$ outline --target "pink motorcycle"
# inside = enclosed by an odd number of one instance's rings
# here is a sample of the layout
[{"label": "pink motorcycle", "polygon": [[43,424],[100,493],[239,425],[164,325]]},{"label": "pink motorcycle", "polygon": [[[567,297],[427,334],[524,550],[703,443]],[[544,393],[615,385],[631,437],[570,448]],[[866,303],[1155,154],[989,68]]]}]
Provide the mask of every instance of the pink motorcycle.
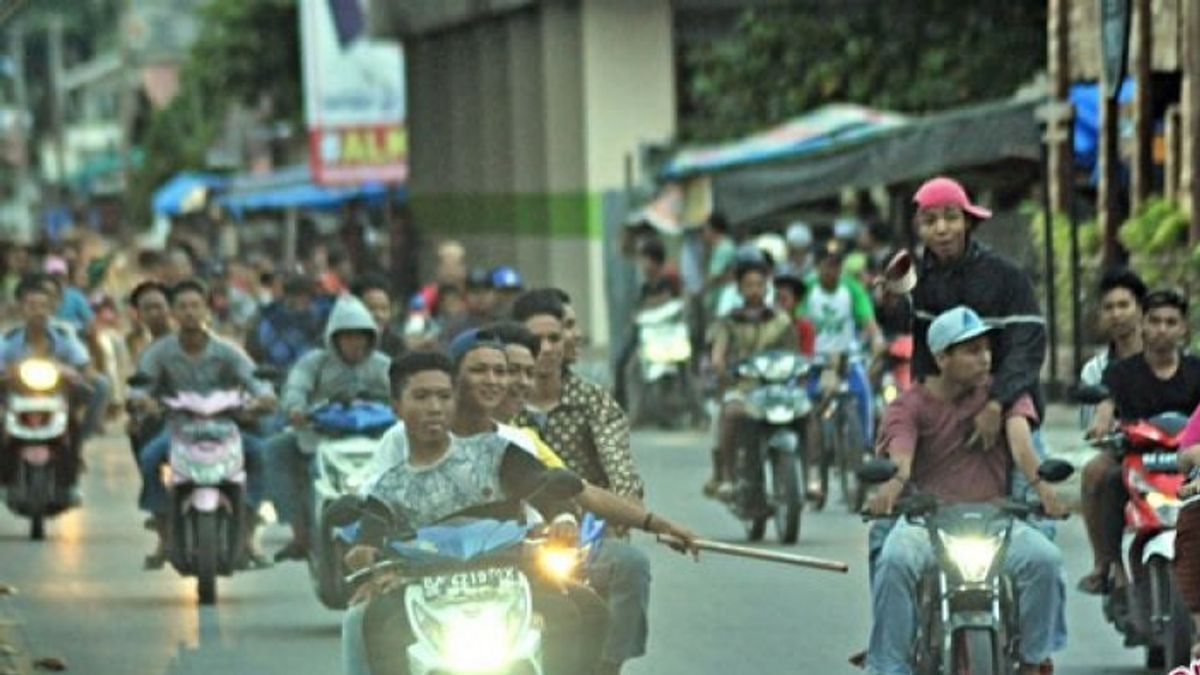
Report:
[{"label": "pink motorcycle", "polygon": [[243,564],[248,552],[245,545],[248,523],[246,504],[246,475],[241,433],[235,419],[250,401],[249,395],[239,390],[219,390],[208,393],[181,392],[162,401],[169,413],[170,457],[167,558],[181,575],[196,577],[200,604],[213,604],[217,598],[216,577],[229,575]]}]

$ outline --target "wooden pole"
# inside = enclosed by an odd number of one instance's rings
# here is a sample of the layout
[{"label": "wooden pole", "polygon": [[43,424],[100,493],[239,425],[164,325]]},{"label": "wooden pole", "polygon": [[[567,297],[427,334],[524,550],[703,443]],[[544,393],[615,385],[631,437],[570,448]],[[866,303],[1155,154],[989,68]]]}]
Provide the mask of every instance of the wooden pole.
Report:
[{"label": "wooden pole", "polygon": [[[1051,89],[1050,96],[1052,102],[1067,102],[1069,98],[1070,76],[1070,22],[1071,0],[1050,0],[1048,28],[1048,65]],[[1064,134],[1061,139],[1057,138],[1048,143],[1049,197],[1052,213],[1067,213],[1073,195],[1072,184],[1072,166],[1073,160],[1069,134]],[[1048,121],[1048,126],[1053,125],[1050,131],[1056,131],[1059,124],[1072,125],[1071,117],[1057,121]]]},{"label": "wooden pole", "polygon": [[[843,562],[764,550],[751,547],[736,545],[702,539],[694,540],[698,549],[715,553],[803,567],[843,573],[848,572],[849,566]],[[680,545],[680,541],[672,537],[659,535],[657,541],[670,545]]]},{"label": "wooden pole", "polygon": [[1134,129],[1133,159],[1131,169],[1130,195],[1132,211],[1137,212],[1151,191],[1153,164],[1152,152],[1153,132],[1152,92],[1151,88],[1153,48],[1151,0],[1136,0],[1133,9],[1133,41],[1132,50],[1134,75],[1136,84],[1133,115]]},{"label": "wooden pole", "polygon": [[1179,186],[1181,166],[1181,116],[1179,104],[1174,104],[1169,107],[1165,115],[1165,131],[1164,135],[1166,151],[1164,165],[1164,197],[1167,201],[1176,202],[1179,198]]},{"label": "wooden pole", "polygon": [[1099,144],[1099,161],[1100,175],[1097,206],[1100,228],[1103,235],[1103,259],[1105,267],[1111,265],[1117,260],[1118,244],[1117,234],[1120,226],[1120,216],[1119,199],[1120,194],[1118,133],[1119,115],[1118,97],[1109,95],[1110,87],[1105,78],[1102,78],[1100,101],[1101,115],[1101,124]]},{"label": "wooden pole", "polygon": [[1185,203],[1191,216],[1190,239],[1193,246],[1200,243],[1200,1],[1181,2],[1181,9],[1184,13],[1183,60],[1184,84],[1183,91],[1184,127],[1181,157],[1183,170],[1187,177]]}]

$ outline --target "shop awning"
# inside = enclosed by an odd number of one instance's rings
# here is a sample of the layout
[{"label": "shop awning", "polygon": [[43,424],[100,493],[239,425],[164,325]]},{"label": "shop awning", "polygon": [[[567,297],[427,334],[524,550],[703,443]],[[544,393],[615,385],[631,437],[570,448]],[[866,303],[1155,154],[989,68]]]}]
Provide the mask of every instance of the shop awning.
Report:
[{"label": "shop awning", "polygon": [[236,215],[254,211],[290,209],[328,209],[337,208],[352,200],[361,199],[369,203],[381,201],[390,194],[395,199],[407,199],[407,188],[391,186],[381,183],[368,183],[358,186],[332,187],[319,185],[313,182],[308,165],[296,165],[265,174],[241,174],[232,179],[227,193],[217,200],[220,205]]},{"label": "shop awning", "polygon": [[156,190],[152,198],[152,210],[157,215],[174,216],[197,211],[204,208],[210,194],[215,191],[224,189],[229,182],[228,178],[215,174],[195,172],[182,172],[174,176]]}]

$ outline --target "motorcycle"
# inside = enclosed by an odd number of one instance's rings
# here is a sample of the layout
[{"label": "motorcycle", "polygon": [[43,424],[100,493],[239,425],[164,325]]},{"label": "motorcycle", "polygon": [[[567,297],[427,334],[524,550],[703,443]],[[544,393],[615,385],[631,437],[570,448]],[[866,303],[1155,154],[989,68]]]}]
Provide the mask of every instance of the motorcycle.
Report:
[{"label": "motorcycle", "polygon": [[343,559],[346,548],[336,535],[336,529],[328,521],[328,512],[332,504],[344,495],[357,493],[369,477],[367,473],[382,434],[397,422],[392,409],[385,403],[361,400],[344,402],[326,402],[310,407],[308,418],[316,435],[312,469],[313,481],[311,518],[313,541],[308,558],[310,576],[319,600],[329,609],[345,609],[350,596],[350,590],[343,581],[346,574]]},{"label": "motorcycle", "polygon": [[238,390],[217,390],[209,393],[179,392],[162,400],[167,411],[170,438],[169,503],[167,515],[167,559],[181,575],[196,577],[199,604],[213,604],[217,598],[216,576],[227,576],[244,564],[248,553],[245,544],[249,514],[246,505],[246,476],[241,434],[234,416],[245,408],[250,399],[246,393]]},{"label": "motorcycle", "polygon": [[[807,416],[813,408],[803,382],[812,366],[798,353],[782,350],[770,350],[755,355],[737,365],[735,371],[740,379],[753,381],[753,387],[745,396],[746,429],[737,435],[741,439],[736,456],[734,490],[730,508],[744,523],[748,539],[756,542],[764,537],[767,519],[773,519],[780,543],[795,543],[798,537],[804,500],[800,484],[806,461],[801,447]],[[770,478],[768,489],[766,475]]]},{"label": "motorcycle", "polygon": [[[842,497],[850,513],[855,514],[861,512],[866,492],[858,479],[857,471],[863,464],[864,458],[870,455],[871,449],[863,434],[857,400],[844,377],[839,376],[836,387],[822,402],[819,409],[821,428],[822,451],[818,473],[822,497],[813,504],[818,510],[822,510],[830,493],[829,488],[831,468],[836,465]],[[845,356],[845,366],[864,363],[864,357],[856,352]],[[824,369],[827,365],[819,359],[814,364],[814,368]]]},{"label": "motorcycle", "polygon": [[8,377],[5,413],[5,441],[3,450],[14,465],[6,490],[8,508],[14,513],[29,519],[31,540],[42,540],[45,536],[45,520],[65,511],[72,506],[69,487],[60,465],[78,441],[74,436],[67,385],[61,369],[52,361],[30,357],[17,363],[13,369],[14,376]]},{"label": "motorcycle", "polygon": [[[531,580],[544,579],[553,585],[571,579],[586,556],[581,548],[558,545],[539,537],[539,527],[520,520],[490,517],[495,504],[475,507],[450,516],[430,526],[412,529],[380,501],[369,497],[357,507],[362,520],[375,519],[386,532],[380,560],[347,576],[345,582],[354,587],[369,579],[390,592],[402,593],[404,610],[413,640],[410,645],[394,640],[385,645],[368,646],[368,652],[402,649],[411,675],[483,673],[523,673],[546,674],[544,619],[534,606],[535,589]],[[344,498],[330,510],[333,523],[343,526],[348,525]],[[356,536],[361,540],[368,526],[363,525]]]},{"label": "motorcycle", "polygon": [[634,319],[638,335],[638,344],[635,376],[628,378],[631,384],[629,398],[634,421],[653,420],[661,427],[670,428],[693,407],[690,402],[695,394],[690,390],[691,384],[688,370],[692,355],[692,346],[685,315],[685,302],[681,299],[671,299],[662,304],[640,310]]},{"label": "motorcycle", "polygon": [[875,417],[877,423],[882,417],[883,410],[911,386],[911,365],[913,342],[912,335],[902,335],[891,339],[888,343],[886,351],[871,367],[873,389],[876,393],[875,400],[877,413]]},{"label": "motorcycle", "polygon": [[[1191,661],[1192,619],[1176,587],[1172,568],[1175,556],[1175,524],[1182,505],[1177,492],[1186,481],[1177,464],[1178,438],[1187,420],[1183,415],[1168,413],[1143,421],[1122,423],[1115,432],[1091,441],[1092,446],[1120,456],[1122,480],[1130,497],[1125,509],[1125,526],[1122,540],[1121,561],[1129,581],[1122,592],[1110,592],[1104,596],[1103,609],[1106,620],[1124,635],[1127,646],[1145,645],[1147,667],[1157,669],[1187,666]],[[1090,392],[1097,386],[1079,394],[1084,403],[1098,403],[1107,397],[1106,392]]]},{"label": "motorcycle", "polygon": [[[1020,669],[1017,595],[1013,580],[1004,573],[1003,566],[1015,522],[1042,515],[1041,507],[1023,502],[943,504],[931,495],[917,494],[897,501],[893,514],[927,529],[937,563],[920,578],[917,594],[917,632],[912,659],[913,672],[923,675],[1008,675]],[[869,484],[881,484],[893,478],[899,468],[889,460],[877,458],[860,468],[860,479]],[[1047,460],[1038,467],[1038,475],[1048,483],[1060,483],[1071,476],[1075,469],[1063,460]],[[866,515],[865,520],[892,517]]]}]

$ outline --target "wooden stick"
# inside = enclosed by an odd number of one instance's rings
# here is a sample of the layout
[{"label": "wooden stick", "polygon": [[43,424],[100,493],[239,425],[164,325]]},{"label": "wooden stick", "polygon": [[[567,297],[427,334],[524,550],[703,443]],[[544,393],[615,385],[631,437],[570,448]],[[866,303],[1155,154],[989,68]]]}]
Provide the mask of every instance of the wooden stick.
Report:
[{"label": "wooden stick", "polygon": [[[715,553],[810,568],[843,573],[848,572],[849,568],[848,563],[832,560],[784,553],[696,538],[695,543],[698,549]],[[679,539],[665,535],[658,535],[657,540],[668,545],[677,546],[683,544]]]}]

